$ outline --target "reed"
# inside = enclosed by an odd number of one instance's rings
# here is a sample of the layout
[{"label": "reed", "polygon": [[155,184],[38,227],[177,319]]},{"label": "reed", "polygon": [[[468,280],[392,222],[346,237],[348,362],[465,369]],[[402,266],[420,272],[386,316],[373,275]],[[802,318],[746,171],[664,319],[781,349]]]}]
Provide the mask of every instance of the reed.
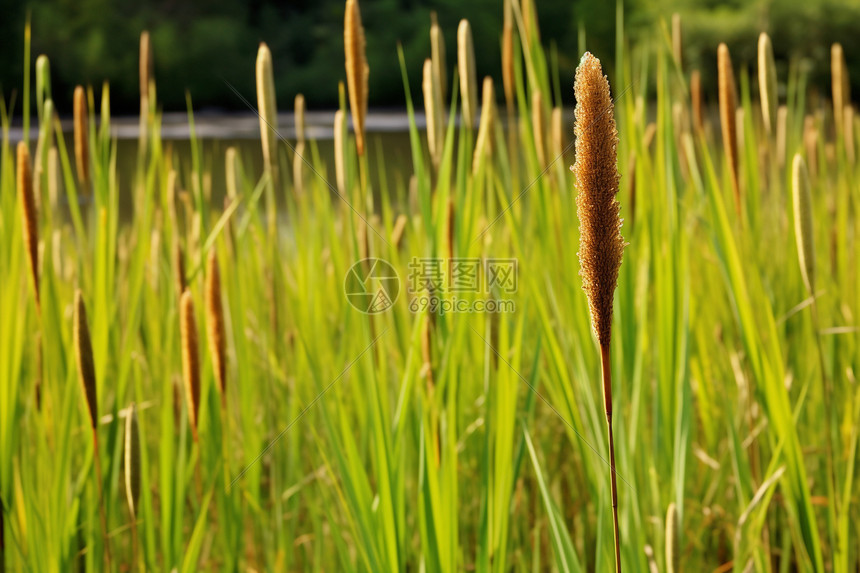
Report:
[{"label": "reed", "polygon": [[435,80],[433,72],[432,60],[428,58],[424,61],[422,88],[424,99],[428,147],[433,165],[437,167],[441,160],[444,136],[442,128],[441,99],[439,92],[439,87]]},{"label": "reed", "polygon": [[176,295],[180,300],[186,288],[185,256],[183,248],[180,242],[176,240],[174,245],[172,261],[173,261],[173,271],[176,291]]},{"label": "reed", "polygon": [[240,184],[239,178],[238,155],[236,148],[230,145],[225,152],[225,180],[226,194],[229,199],[233,200],[237,198]]},{"label": "reed", "polygon": [[763,121],[767,132],[770,135],[774,133],[776,126],[776,116],[778,104],[777,89],[777,77],[771,40],[767,34],[763,32],[759,35],[758,46],[758,64],[759,86]]},{"label": "reed", "polygon": [[343,110],[336,110],[334,118],[334,149],[335,163],[336,181],[338,192],[342,198],[346,198],[346,158],[345,154],[346,136],[346,119]]},{"label": "reed", "polygon": [[34,193],[30,162],[30,157],[27,144],[22,141],[17,144],[17,184],[22,220],[23,238],[28,260],[32,285],[37,309],[41,310],[40,293],[39,247],[38,213]]},{"label": "reed", "polygon": [[777,111],[776,133],[777,147],[777,161],[780,168],[785,165],[786,157],[787,120],[788,118],[788,109],[786,105],[780,105]]},{"label": "reed", "polygon": [[364,155],[365,141],[365,121],[367,112],[369,67],[366,58],[365,34],[361,19],[358,0],[346,0],[344,30],[345,62],[351,114],[356,140],[357,151],[359,156]]},{"label": "reed", "polygon": [[73,339],[77,365],[79,383],[85,400],[85,405],[89,415],[91,428],[95,433],[98,416],[96,375],[94,365],[93,353],[85,305],[82,294],[79,288],[75,293],[73,325]]},{"label": "reed", "polygon": [[834,120],[837,136],[841,138],[843,131],[844,123],[843,114],[845,105],[850,103],[850,99],[848,83],[848,74],[844,56],[843,46],[839,43],[834,43],[831,47],[831,67],[832,95]]},{"label": "reed", "polygon": [[573,167],[578,193],[576,199],[580,228],[580,273],[588,300],[592,326],[600,347],[602,368],[604,408],[609,438],[609,452],[615,547],[615,564],[617,573],[621,572],[621,559],[617,505],[617,491],[612,416],[612,397],[610,359],[611,333],[614,295],[625,244],[621,234],[620,206],[616,198],[619,186],[616,151],[618,140],[608,79],[603,74],[600,61],[587,51],[583,56],[576,71],[574,87],[576,101],[575,118],[576,161]]},{"label": "reed", "polygon": [[139,82],[140,104],[139,131],[139,149],[141,154],[145,152],[148,139],[149,123],[150,91],[154,66],[152,50],[149,32],[145,30],[140,34],[139,49]]},{"label": "reed", "polygon": [[563,123],[563,110],[559,105],[553,108],[551,115],[551,136],[552,154],[553,160],[560,158],[563,154],[565,146]]},{"label": "reed", "polygon": [[205,296],[208,342],[213,369],[222,401],[222,406],[226,407],[226,375],[227,367],[226,344],[226,330],[222,299],[220,271],[217,255],[213,248],[208,257],[205,290]]},{"label": "reed", "polygon": [[44,122],[45,118],[44,109],[44,101],[51,99],[50,62],[47,56],[43,54],[36,59],[35,67],[36,69],[36,90],[37,116],[40,124]]},{"label": "reed", "polygon": [[678,68],[682,68],[682,54],[683,50],[682,33],[682,24],[681,15],[677,12],[672,14],[671,26],[672,32],[672,53],[674,61]]},{"label": "reed", "polygon": [[725,43],[721,43],[718,48],[719,105],[724,150],[729,168],[732,188],[734,192],[736,210],[739,220],[741,215],[741,201],[738,168],[738,148],[736,122],[736,92],[734,76],[729,49]]},{"label": "reed", "polygon": [[304,158],[306,145],[305,140],[305,99],[302,94],[298,94],[295,98],[294,103],[294,113],[296,138],[297,142],[294,150],[293,163],[293,181],[296,194],[302,194],[304,190]]},{"label": "reed", "polygon": [[458,67],[462,100],[462,120],[470,130],[474,127],[477,116],[477,84],[474,48],[470,24],[467,19],[462,19],[458,27]]},{"label": "reed", "polygon": [[275,197],[275,189],[279,187],[278,160],[277,154],[278,134],[278,123],[272,59],[271,51],[265,43],[260,43],[256,61],[256,83],[258,111],[260,122],[261,140],[265,173],[269,176],[269,181],[266,187],[266,204],[268,228],[270,237],[276,233],[276,223],[277,219]]},{"label": "reed", "polygon": [[799,153],[794,156],[792,167],[792,195],[794,215],[794,223],[798,255],[803,280],[810,296],[814,296],[815,284],[815,253],[813,231],[813,220],[811,186],[809,174],[806,163]]},{"label": "reed", "polygon": [[[47,175],[49,206],[52,212],[56,212],[59,204],[60,190],[60,166],[59,155],[56,146],[52,146],[48,151],[47,162]],[[55,252],[55,257],[60,254]]]},{"label": "reed", "polygon": [[443,32],[438,23],[436,12],[434,10],[431,14],[431,28],[430,32],[431,46],[431,57],[433,68],[433,73],[435,80],[438,84],[442,97],[444,103],[447,92],[447,69],[446,52]]},{"label": "reed", "polygon": [[537,156],[539,170],[543,170],[547,166],[546,147],[545,139],[546,127],[543,99],[541,90],[537,89],[532,92],[531,105],[532,132]]},{"label": "reed", "polygon": [[89,180],[89,158],[88,135],[88,114],[85,89],[79,85],[75,88],[73,101],[74,115],[74,142],[75,156],[78,180],[84,188]]},{"label": "reed", "polygon": [[818,129],[816,126],[815,117],[811,114],[807,114],[804,119],[803,138],[803,144],[806,155],[806,160],[808,167],[808,171],[812,179],[816,179],[818,174]]},{"label": "reed", "polygon": [[198,428],[200,400],[200,372],[198,344],[198,334],[192,294],[187,288],[183,293],[180,302],[180,325],[183,378],[185,388],[188,411],[195,442],[198,442]]},{"label": "reed", "polygon": [[482,89],[482,101],[481,116],[474,154],[473,155],[472,166],[473,174],[477,172],[482,158],[489,157],[491,148],[492,136],[494,127],[495,107],[495,100],[493,82],[491,77],[488,76],[484,78]]}]

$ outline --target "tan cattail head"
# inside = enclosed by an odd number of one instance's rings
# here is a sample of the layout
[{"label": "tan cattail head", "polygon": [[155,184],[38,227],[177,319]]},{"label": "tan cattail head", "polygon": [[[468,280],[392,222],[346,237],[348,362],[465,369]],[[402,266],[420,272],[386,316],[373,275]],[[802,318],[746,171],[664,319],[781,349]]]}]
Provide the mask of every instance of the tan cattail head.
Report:
[{"label": "tan cattail head", "polygon": [[785,165],[786,157],[787,119],[788,115],[788,110],[786,105],[780,105],[777,111],[776,131],[777,145],[777,161],[779,166],[782,167]]},{"label": "tan cattail head", "polygon": [[85,89],[80,85],[75,88],[74,95],[74,143],[76,164],[78,179],[81,185],[85,186],[89,180],[89,158],[88,135],[88,115]]},{"label": "tan cattail head", "polygon": [[504,9],[504,20],[502,50],[502,69],[503,87],[507,109],[512,112],[514,107],[514,45],[513,38],[514,32],[512,8],[511,0],[505,0]]},{"label": "tan cattail head", "polygon": [[840,43],[834,43],[831,48],[832,100],[833,98],[834,118],[837,134],[842,135],[844,123],[843,116],[844,106],[850,102],[850,97],[848,94],[848,78],[843,49]]},{"label": "tan cattail head", "polygon": [[222,396],[222,402],[226,404],[226,373],[227,367],[226,344],[226,331],[222,300],[220,270],[216,253],[214,249],[210,252],[207,262],[207,269],[205,289],[205,297],[207,320],[208,343],[215,377]]},{"label": "tan cattail head", "polygon": [[238,157],[236,148],[233,145],[227,148],[225,155],[225,165],[226,191],[227,197],[231,200],[235,199],[238,195],[239,182],[238,177],[239,172],[238,167]]},{"label": "tan cattail head", "polygon": [[495,101],[493,81],[491,77],[484,77],[483,86],[481,117],[479,127],[478,135],[473,156],[473,173],[477,172],[481,160],[489,155],[491,147],[492,137],[494,125],[495,107],[494,101]]},{"label": "tan cattail head", "polygon": [[738,152],[736,122],[736,111],[735,82],[729,49],[725,43],[721,43],[718,48],[719,103],[723,143],[725,153],[729,167],[732,186],[735,198],[736,210],[739,216],[741,211],[741,206],[738,167]]},{"label": "tan cattail head", "polygon": [[141,484],[140,438],[136,407],[133,402],[126,411],[124,455],[124,467],[126,496],[131,516],[137,516]]},{"label": "tan cattail head", "polygon": [[680,68],[682,65],[682,23],[680,13],[673,13],[672,18],[672,42],[673,58],[676,64]]},{"label": "tan cattail head", "polygon": [[617,168],[617,151],[618,138],[608,80],[603,74],[600,61],[587,51],[577,68],[574,88],[576,100],[575,119],[576,161],[573,167],[578,191],[577,210],[580,223],[580,245],[579,256],[584,289],[588,297],[593,329],[602,347],[610,344],[614,293],[625,244],[621,235],[620,206],[616,198],[620,178]]},{"label": "tan cattail head", "polygon": [[441,28],[438,24],[436,13],[432,11],[431,16],[432,21],[430,34],[431,42],[431,57],[435,79],[439,86],[443,101],[447,93],[447,67],[444,37]]},{"label": "tan cattail head", "polygon": [[810,296],[814,295],[815,281],[815,254],[813,232],[813,220],[810,178],[806,163],[799,152],[794,157],[793,163],[792,176],[794,220],[798,255],[801,272],[804,283]]},{"label": "tan cattail head", "polygon": [[75,293],[73,324],[73,340],[76,357],[79,381],[81,386],[90,418],[91,428],[96,430],[98,414],[96,376],[90,335],[87,318],[86,310],[81,291],[77,289]]},{"label": "tan cattail head", "polygon": [[532,93],[531,104],[532,102],[532,130],[539,167],[540,171],[547,165],[546,148],[546,127],[544,106],[542,94],[541,90],[535,89]]},{"label": "tan cattail head", "polygon": [[141,99],[147,99],[149,96],[149,87],[152,80],[153,62],[153,58],[149,32],[145,30],[140,34],[139,70],[139,81],[140,95]]},{"label": "tan cattail head", "polygon": [[32,177],[29,149],[24,141],[17,144],[17,185],[22,217],[23,238],[27,253],[35,299],[37,308],[40,308],[39,250],[38,215]]},{"label": "tan cattail head", "polygon": [[474,127],[477,116],[477,84],[474,48],[470,24],[468,20],[462,19],[458,28],[458,67],[460,82],[460,88],[462,92],[462,115],[464,123],[470,128]]},{"label": "tan cattail head", "polygon": [[334,118],[334,146],[335,164],[336,180],[338,192],[344,198],[346,194],[346,167],[345,150],[346,128],[345,115],[343,110],[336,110]]},{"label": "tan cattail head", "polygon": [[196,442],[197,438],[198,418],[200,402],[200,372],[198,348],[198,335],[193,298],[190,291],[186,289],[181,298],[180,305],[180,327],[183,376],[190,419]]},{"label": "tan cattail head", "polygon": [[433,164],[437,167],[441,159],[444,137],[441,123],[442,119],[440,107],[439,89],[434,76],[433,71],[432,60],[429,58],[424,61],[422,88],[424,99],[427,137],[428,141],[428,146]]},{"label": "tan cattail head", "polygon": [[345,60],[350,106],[356,138],[356,145],[358,154],[363,156],[365,141],[365,121],[367,110],[369,67],[366,59],[365,36],[357,0],[346,0],[344,27]]},{"label": "tan cattail head", "polygon": [[256,62],[256,80],[258,111],[260,122],[262,148],[265,166],[269,173],[273,183],[276,185],[277,175],[277,140],[278,126],[276,96],[273,74],[273,64],[271,52],[266,43],[261,43],[259,47]]},{"label": "tan cattail head", "polygon": [[758,59],[759,87],[761,99],[762,112],[764,124],[768,134],[772,134],[776,128],[777,92],[777,78],[772,46],[769,36],[765,33],[760,33],[758,45]]},{"label": "tan cattail head", "polygon": [[305,121],[306,103],[303,94],[296,94],[294,101],[294,114],[296,138],[298,143],[305,143]]}]

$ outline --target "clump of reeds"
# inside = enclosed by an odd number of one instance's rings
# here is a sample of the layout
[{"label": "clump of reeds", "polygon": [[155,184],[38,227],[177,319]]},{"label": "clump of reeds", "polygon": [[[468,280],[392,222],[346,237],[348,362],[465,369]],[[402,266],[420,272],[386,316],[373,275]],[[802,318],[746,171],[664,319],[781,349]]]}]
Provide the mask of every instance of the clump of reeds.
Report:
[{"label": "clump of reeds", "polygon": [[85,186],[89,180],[89,158],[88,135],[88,114],[86,96],[84,88],[80,85],[75,88],[73,104],[74,110],[74,143],[76,164],[78,179],[82,186]]},{"label": "clump of reeds", "polygon": [[74,310],[73,339],[78,370],[78,376],[90,419],[91,428],[95,431],[98,417],[96,376],[90,335],[87,318],[86,310],[81,291],[77,289],[75,293]]},{"label": "clump of reeds", "polygon": [[491,145],[495,114],[494,109],[494,90],[492,78],[488,76],[483,80],[481,118],[480,120],[477,140],[473,157],[473,173],[477,172],[481,158],[488,157]]},{"label": "clump of reeds", "polygon": [[180,318],[181,350],[184,381],[189,414],[195,442],[198,440],[198,418],[200,402],[200,372],[198,348],[198,334],[192,294],[187,288],[180,299]]},{"label": "clump of reeds", "polygon": [[26,143],[22,141],[17,144],[17,185],[22,217],[22,224],[24,244],[27,250],[28,260],[37,309],[40,309],[39,248],[38,213],[34,194],[29,151]]},{"label": "clump of reeds", "polygon": [[305,99],[302,93],[295,96],[294,105],[294,113],[296,138],[297,142],[294,150],[293,165],[293,180],[295,192],[302,195],[304,189],[303,172],[304,172],[305,136]]},{"label": "clump of reeds", "polygon": [[458,33],[458,66],[460,82],[460,87],[462,94],[462,119],[468,128],[473,128],[477,117],[477,85],[474,48],[471,30],[468,20],[464,19],[459,22]]},{"label": "clump of reeds", "polygon": [[539,169],[543,170],[547,164],[545,139],[546,127],[544,116],[544,108],[541,90],[537,89],[532,92],[531,102],[532,106],[531,112],[533,139],[534,139]]},{"label": "clump of reeds", "polygon": [[738,167],[738,150],[736,120],[736,91],[733,71],[729,49],[725,43],[721,43],[718,48],[718,63],[719,101],[722,135],[725,153],[729,167],[732,186],[734,192],[736,211],[739,217],[741,213],[741,203]]},{"label": "clump of reeds", "polygon": [[604,406],[609,436],[609,451],[615,544],[616,572],[621,570],[617,509],[617,493],[612,416],[612,398],[610,364],[610,348],[614,293],[625,244],[621,234],[620,206],[616,198],[620,178],[617,168],[617,150],[618,140],[608,79],[603,74],[600,61],[586,51],[577,69],[574,87],[577,102],[575,112],[576,161],[573,168],[578,192],[576,200],[580,227],[580,273],[588,299],[592,325],[600,346],[602,362]]},{"label": "clump of reeds", "polygon": [[205,296],[208,339],[209,348],[213,369],[222,400],[222,405],[226,405],[226,372],[227,368],[226,345],[226,331],[222,300],[220,271],[216,252],[213,249],[210,253],[207,262],[207,268],[205,290]]},{"label": "clump of reeds", "polygon": [[777,92],[777,80],[776,71],[771,40],[767,34],[762,31],[758,43],[758,62],[759,88],[761,99],[762,114],[765,127],[768,134],[772,134],[776,128]]},{"label": "clump of reeds", "polygon": [[441,158],[444,136],[442,124],[442,117],[440,89],[433,70],[432,60],[429,58],[424,61],[422,87],[425,109],[426,127],[429,151],[434,166],[438,166]]},{"label": "clump of reeds", "polygon": [[350,107],[356,139],[357,154],[363,155],[365,143],[365,121],[367,109],[369,66],[366,59],[365,48],[365,36],[357,0],[346,0],[344,27],[345,61]]},{"label": "clump of reeds", "polygon": [[133,402],[126,411],[124,455],[125,488],[129,511],[134,519],[137,514],[141,483],[140,468],[140,444],[139,427],[137,417],[136,407]]}]

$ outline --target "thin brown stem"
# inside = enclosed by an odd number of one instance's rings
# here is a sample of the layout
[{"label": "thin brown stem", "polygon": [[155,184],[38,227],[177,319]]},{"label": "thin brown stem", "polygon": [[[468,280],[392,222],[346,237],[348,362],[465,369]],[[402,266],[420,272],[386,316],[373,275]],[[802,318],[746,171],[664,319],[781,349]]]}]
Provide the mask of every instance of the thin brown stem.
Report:
[{"label": "thin brown stem", "polygon": [[616,573],[621,573],[621,557],[618,518],[617,486],[614,441],[612,422],[612,398],[610,352],[610,344],[600,345],[601,353],[602,377],[604,397],[604,405],[609,437],[609,452],[611,475],[611,497],[612,503],[615,551],[615,567]]}]

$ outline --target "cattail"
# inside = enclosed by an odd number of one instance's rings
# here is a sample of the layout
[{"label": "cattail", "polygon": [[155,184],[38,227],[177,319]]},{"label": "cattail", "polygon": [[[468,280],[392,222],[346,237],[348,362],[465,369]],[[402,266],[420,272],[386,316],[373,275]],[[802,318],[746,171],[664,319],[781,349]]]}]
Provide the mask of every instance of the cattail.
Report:
[{"label": "cattail", "polygon": [[678,539],[679,535],[677,509],[674,502],[669,504],[667,511],[665,527],[666,557],[666,561],[667,573],[675,573],[679,571],[680,555],[678,552]]},{"label": "cattail", "polygon": [[424,97],[426,124],[428,143],[431,158],[434,165],[438,166],[441,159],[444,135],[442,131],[441,120],[440,99],[438,95],[438,86],[434,80],[432,65],[432,60],[428,58],[424,61],[422,88]]},{"label": "cattail", "polygon": [[74,95],[74,140],[76,164],[78,179],[82,186],[85,186],[89,180],[89,158],[88,135],[88,115],[86,97],[85,92],[83,87],[79,85],[75,88]]},{"label": "cattail", "polygon": [[143,31],[140,36],[139,57],[139,80],[140,102],[139,137],[140,153],[144,152],[148,135],[149,95],[152,78],[153,62],[149,31]]},{"label": "cattail", "polygon": [[431,12],[431,28],[430,32],[431,46],[431,58],[433,66],[433,73],[435,80],[438,84],[444,102],[447,92],[447,68],[444,38],[442,31],[437,20],[436,11]]},{"label": "cattail", "polygon": [[786,157],[787,119],[788,115],[788,110],[786,105],[780,105],[777,111],[776,133],[777,137],[777,158],[778,164],[781,168],[785,165]]},{"label": "cattail", "polygon": [[35,63],[37,114],[40,124],[44,121],[44,101],[51,99],[50,64],[48,57],[43,54],[38,56]]},{"label": "cattail", "polygon": [[183,249],[179,241],[176,239],[173,255],[173,265],[175,285],[177,291],[177,295],[180,299],[186,288],[186,283],[184,257]]},{"label": "cattail", "polygon": [[226,195],[227,194],[228,199],[233,200],[238,196],[238,188],[239,184],[238,175],[238,157],[236,148],[231,146],[226,149],[225,158]]},{"label": "cattail", "polygon": [[357,151],[359,155],[364,155],[365,123],[367,108],[369,67],[367,63],[365,51],[365,36],[357,0],[346,0],[344,28],[345,60],[350,106],[356,138]]},{"label": "cattail", "polygon": [[219,265],[216,253],[214,249],[210,252],[207,262],[207,269],[205,289],[205,299],[207,315],[208,344],[216,380],[222,396],[222,403],[226,405],[226,372],[227,368],[225,323],[222,302],[221,286]]},{"label": "cattail", "polygon": [[586,51],[576,71],[574,88],[576,101],[575,116],[575,139],[576,161],[573,167],[577,189],[577,211],[580,222],[580,273],[589,304],[592,326],[600,345],[603,376],[604,406],[609,436],[609,455],[611,471],[611,495],[613,511],[616,564],[616,572],[621,572],[619,531],[617,513],[617,493],[612,416],[612,393],[609,355],[614,294],[625,245],[621,233],[620,206],[616,198],[620,178],[617,168],[617,152],[618,138],[608,80],[603,74],[599,60]]},{"label": "cattail", "polygon": [[494,91],[492,78],[488,76],[484,78],[483,85],[481,116],[477,140],[473,157],[473,173],[477,172],[480,160],[488,155],[490,150],[494,119]]},{"label": "cattail", "polygon": [[296,94],[294,101],[294,116],[296,137],[297,143],[305,143],[305,121],[306,103],[303,94]]},{"label": "cattail", "polygon": [[699,69],[692,71],[690,82],[691,99],[693,116],[693,122],[696,133],[701,135],[704,130],[703,110],[702,99],[701,76]]},{"label": "cattail", "polygon": [[608,81],[603,75],[599,60],[587,52],[583,57],[577,70],[575,84],[576,109],[575,113],[576,161],[573,170],[576,177],[578,214],[581,226],[580,258],[583,287],[588,296],[593,328],[602,346],[610,343],[613,300],[624,244],[620,231],[620,206],[616,198],[620,177],[617,170],[616,148],[618,139]]},{"label": "cattail", "polygon": [[60,184],[60,169],[58,152],[56,146],[52,146],[48,151],[47,160],[47,173],[48,191],[49,205],[52,211],[56,211],[59,202]]},{"label": "cattail", "polygon": [[338,191],[342,198],[346,196],[346,171],[345,148],[345,113],[341,110],[337,110],[334,117],[334,148],[335,162],[336,180]]},{"label": "cattail", "polygon": [[682,36],[681,17],[679,13],[673,13],[672,18],[672,48],[673,58],[677,66],[680,68],[682,67]]},{"label": "cattail", "polygon": [[735,84],[732,65],[728,48],[725,43],[721,43],[718,48],[719,104],[724,148],[730,171],[732,186],[734,192],[737,215],[740,216],[741,210],[741,205],[738,169],[738,154],[736,124],[736,113]]},{"label": "cattail", "polygon": [[775,127],[776,120],[775,116],[778,104],[777,97],[777,78],[771,41],[768,35],[764,32],[760,34],[758,45],[758,58],[759,88],[761,99],[762,114],[765,127],[768,134],[773,134]]},{"label": "cattail", "polygon": [[304,170],[305,138],[305,98],[301,93],[295,97],[294,104],[295,127],[297,143],[294,150],[293,165],[293,173],[294,187],[297,194],[301,194],[304,189],[304,185],[303,174]]},{"label": "cattail", "polygon": [[392,230],[391,238],[391,242],[395,249],[399,249],[403,238],[408,218],[405,214],[398,215],[398,217]]},{"label": "cattail", "polygon": [[477,111],[477,85],[475,61],[474,48],[471,30],[468,20],[462,19],[458,28],[458,66],[460,82],[460,87],[462,91],[462,114],[463,122],[471,129],[475,123]]},{"label": "cattail", "polygon": [[81,291],[77,289],[75,293],[74,307],[73,338],[78,370],[79,381],[84,395],[92,429],[96,430],[98,417],[96,375],[94,365],[93,353],[88,325],[86,310]]},{"label": "cattail", "polygon": [[126,496],[130,512],[133,517],[137,515],[141,484],[140,468],[141,462],[139,427],[137,417],[136,407],[133,402],[127,410],[125,428],[124,463]]},{"label": "cattail", "polygon": [[813,222],[811,191],[811,185],[806,163],[798,152],[794,157],[792,170],[794,222],[799,262],[804,283],[810,296],[814,295],[815,279],[815,256],[813,230],[812,226]]},{"label": "cattail", "polygon": [[847,71],[843,49],[840,43],[834,43],[831,48],[832,95],[834,110],[834,119],[837,135],[842,135],[844,123],[843,116],[844,106],[851,102],[848,93],[848,84]]},{"label": "cattail", "polygon": [[512,0],[505,0],[504,7],[504,21],[502,45],[502,68],[503,86],[507,108],[512,113],[514,105],[514,53],[513,30]]},{"label": "cattail", "polygon": [[53,125],[54,107],[51,99],[48,99],[43,102],[42,119],[39,125],[38,137],[35,157],[33,158],[34,162],[32,179],[34,187],[33,194],[37,211],[42,210],[42,184],[47,158],[48,151],[53,145]]},{"label": "cattail", "polygon": [[854,116],[854,111],[852,105],[846,105],[843,112],[844,130],[844,134],[846,155],[850,164],[854,165],[856,159],[855,152]]},{"label": "cattail", "polygon": [[37,219],[38,217],[31,172],[29,151],[25,142],[18,142],[17,151],[17,184],[23,224],[23,236],[29,263],[37,308],[40,308],[39,263],[39,236]]},{"label": "cattail", "polygon": [[545,125],[543,104],[541,91],[537,89],[532,92],[532,123],[533,137],[535,144],[537,157],[540,169],[542,169],[547,165],[545,146]]},{"label": "cattail", "polygon": [[181,298],[180,307],[180,323],[183,375],[189,412],[189,416],[192,426],[195,441],[197,441],[198,419],[200,400],[200,373],[198,349],[198,334],[193,299],[190,291],[186,289]]},{"label": "cattail", "polygon": [[745,137],[745,120],[744,109],[741,107],[737,107],[735,114],[735,129],[737,145],[739,149],[745,149],[746,142]]},{"label": "cattail", "polygon": [[256,63],[256,82],[258,109],[260,124],[262,148],[265,169],[270,181],[266,187],[267,219],[269,234],[273,236],[276,231],[276,222],[277,218],[274,189],[278,187],[278,169],[277,146],[278,123],[272,57],[270,50],[265,43],[260,43]]}]

